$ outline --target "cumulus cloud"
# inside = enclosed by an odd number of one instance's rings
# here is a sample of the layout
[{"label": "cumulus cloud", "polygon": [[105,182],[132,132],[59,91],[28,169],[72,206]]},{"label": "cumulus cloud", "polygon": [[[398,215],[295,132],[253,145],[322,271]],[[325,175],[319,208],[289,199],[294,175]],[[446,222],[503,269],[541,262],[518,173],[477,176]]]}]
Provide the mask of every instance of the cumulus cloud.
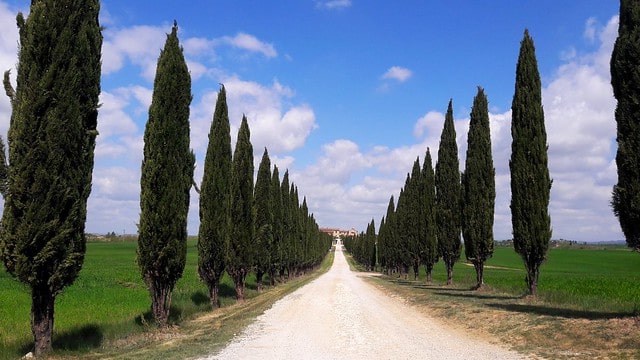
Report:
[{"label": "cumulus cloud", "polygon": [[[3,72],[8,69],[12,69],[12,79],[15,79],[17,58],[18,30],[15,21],[17,11],[13,10],[5,2],[0,2],[0,23],[5,24],[9,24],[0,34],[0,68]],[[0,97],[0,135],[6,139],[6,133],[8,129],[11,110],[9,98],[4,96],[4,91]]]},{"label": "cumulus cloud", "polygon": [[351,6],[352,4],[351,0],[326,0],[322,1],[317,1],[315,5],[319,8],[330,9],[336,9],[347,8]]},{"label": "cumulus cloud", "polygon": [[[129,63],[140,67],[142,76],[150,83],[154,79],[158,56],[166,40],[167,33],[171,28],[169,24],[161,26],[140,25],[119,29],[106,28],[103,33],[104,37],[102,54],[103,60],[102,70],[105,75],[116,73]],[[270,59],[278,56],[273,44],[263,42],[251,34],[239,33],[234,36],[225,36],[213,39],[198,37],[188,37],[180,39],[191,74],[193,80],[197,80],[211,71],[203,62],[212,63],[217,60],[216,49],[221,46],[228,46],[252,53],[259,53]],[[140,47],[141,43],[146,45]]]},{"label": "cumulus cloud", "polygon": [[550,209],[555,236],[567,238],[611,240],[611,234],[621,238],[619,227],[609,205],[612,187],[616,180],[616,171],[614,162],[616,133],[614,116],[615,102],[610,84],[609,61],[615,39],[617,35],[618,17],[613,17],[604,27],[598,26],[594,19],[587,19],[585,37],[599,40],[599,49],[593,53],[578,55],[573,59],[560,67],[554,77],[543,90],[543,99],[549,146],[549,163],[551,175],[554,180],[552,189]]},{"label": "cumulus cloud", "polygon": [[591,17],[586,21],[585,28],[583,35],[587,40],[592,41],[592,42],[596,40],[597,30],[598,32],[597,26],[597,22],[596,18],[592,17]]},{"label": "cumulus cloud", "polygon": [[[548,137],[550,174],[553,179],[550,208],[554,237],[578,240],[609,240],[622,238],[617,221],[610,210],[611,189],[616,180],[615,153],[615,123],[614,118],[615,100],[612,94],[608,64],[613,44],[617,35],[618,17],[613,17],[603,27],[591,18],[586,23],[585,39],[589,41],[593,37],[600,46],[593,53],[579,53],[571,47],[571,55],[563,58],[565,62],[550,76],[543,88],[543,102]],[[325,146],[322,154],[316,163],[295,174],[294,180],[300,183],[305,193],[314,194],[311,208],[321,223],[328,226],[357,227],[364,228],[373,216],[377,223],[384,214],[390,195],[397,196],[406,175],[417,155],[423,161],[425,148],[430,147],[434,165],[437,160],[437,149],[445,115],[436,111],[430,111],[416,121],[413,134],[417,140],[416,144],[393,148],[377,145],[366,151],[348,140],[341,140]],[[494,230],[497,239],[511,238],[510,189],[509,159],[511,154],[511,111],[501,113],[490,112],[492,149],[496,174],[496,206]],[[468,118],[456,118],[455,122],[461,167],[464,167]]]},{"label": "cumulus cloud", "polygon": [[[166,39],[167,33],[169,26],[153,26],[142,25],[116,30],[110,30],[108,27],[103,33],[104,37],[102,55],[102,70],[103,74],[108,75],[116,72],[120,70],[129,62],[140,67],[143,77],[149,81],[153,81],[157,64],[158,57]],[[141,47],[140,44],[146,44]]]},{"label": "cumulus cloud", "polygon": [[227,36],[222,38],[223,42],[234,47],[252,52],[260,53],[266,57],[271,58],[277,57],[277,52],[272,44],[263,42],[252,35],[244,33],[239,33],[232,37]]},{"label": "cumulus cloud", "polygon": [[383,79],[388,80],[395,80],[399,82],[404,82],[409,79],[412,75],[412,71],[406,68],[398,66],[393,66],[387,70],[382,76]]},{"label": "cumulus cloud", "polygon": [[305,104],[287,106],[294,93],[289,87],[283,85],[276,80],[268,87],[255,82],[242,80],[236,77],[225,80],[230,117],[235,129],[238,128],[243,114],[247,117],[251,130],[251,137],[256,151],[266,147],[275,154],[292,151],[303,146],[308,136],[317,126],[313,109]]}]

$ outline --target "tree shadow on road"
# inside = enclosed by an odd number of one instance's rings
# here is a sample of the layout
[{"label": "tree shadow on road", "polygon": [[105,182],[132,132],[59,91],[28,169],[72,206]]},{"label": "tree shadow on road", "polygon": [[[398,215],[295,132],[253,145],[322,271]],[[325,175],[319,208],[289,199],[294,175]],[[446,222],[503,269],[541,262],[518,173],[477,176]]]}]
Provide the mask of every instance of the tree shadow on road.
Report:
[{"label": "tree shadow on road", "polygon": [[[474,290],[470,289],[466,290],[460,289],[446,289],[446,291],[434,291],[433,293],[437,295],[447,296],[452,297],[466,298],[484,300],[490,299],[495,300],[515,300],[521,298],[521,297],[509,295],[502,295],[487,293],[478,292]],[[459,292],[454,294],[452,291]]]},{"label": "tree shadow on road", "polygon": [[86,350],[100,347],[104,337],[102,331],[98,325],[93,324],[89,324],[66,331],[54,335],[53,344],[53,348],[57,350],[75,351],[80,350]]},{"label": "tree shadow on road", "polygon": [[636,316],[635,314],[623,312],[606,312],[598,311],[578,310],[530,304],[519,304],[489,303],[485,305],[492,308],[516,312],[539,315],[543,315],[573,319],[602,320],[608,320]]}]

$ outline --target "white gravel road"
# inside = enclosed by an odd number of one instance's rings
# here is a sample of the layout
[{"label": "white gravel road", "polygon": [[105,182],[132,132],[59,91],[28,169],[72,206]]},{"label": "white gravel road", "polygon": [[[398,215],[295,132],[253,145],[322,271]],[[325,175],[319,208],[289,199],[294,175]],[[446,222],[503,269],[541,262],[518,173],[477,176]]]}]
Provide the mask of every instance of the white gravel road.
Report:
[{"label": "white gravel road", "polygon": [[218,354],[212,355],[206,359],[369,359],[522,359],[527,358],[515,352],[472,338],[462,332],[447,327],[435,320],[425,316],[412,308],[384,294],[366,282],[356,273],[351,271],[338,244],[333,266],[327,273],[277,302]]}]

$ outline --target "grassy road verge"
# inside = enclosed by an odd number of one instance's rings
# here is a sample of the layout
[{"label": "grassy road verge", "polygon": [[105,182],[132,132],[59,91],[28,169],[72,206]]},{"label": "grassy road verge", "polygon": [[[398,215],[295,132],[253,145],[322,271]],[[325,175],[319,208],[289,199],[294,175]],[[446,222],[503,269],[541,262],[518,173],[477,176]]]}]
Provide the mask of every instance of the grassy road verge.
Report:
[{"label": "grassy road verge", "polygon": [[[262,294],[257,293],[254,273],[247,278],[246,302],[236,305],[234,288],[231,279],[225,276],[220,287],[221,308],[211,310],[206,286],[198,279],[196,241],[190,238],[188,245],[186,268],[173,293],[170,321],[174,326],[164,330],[158,330],[154,325],[149,311],[150,303],[148,292],[141,279],[135,260],[136,243],[132,241],[104,243],[88,243],[84,266],[77,281],[56,299],[53,358],[182,358],[205,354],[224,344],[257,316],[279,299],[328,270],[333,260],[333,252],[328,255],[319,270],[273,287],[266,287]],[[29,323],[30,296],[27,288],[0,269],[0,359],[17,359],[27,353],[33,345]]]},{"label": "grassy road verge", "polygon": [[328,271],[333,262],[334,252],[331,252],[325,259],[320,267],[311,273],[274,287],[268,288],[259,295],[243,302],[210,311],[185,322],[179,326],[164,330],[159,330],[137,335],[129,339],[120,339],[104,346],[100,350],[86,355],[90,358],[139,359],[176,359],[195,358],[215,353],[221,349],[259,316],[281,298],[301,287]]},{"label": "grassy road verge", "polygon": [[[492,268],[485,270],[487,286],[481,291],[471,290],[475,278],[473,268],[460,263],[456,265],[456,285],[445,286],[444,269],[437,268],[433,283],[425,284],[423,274],[415,281],[395,276],[369,276],[368,280],[381,290],[423,313],[463,332],[535,357],[554,359],[640,359],[640,319],[637,306],[640,300],[637,296],[638,288],[636,265],[626,269],[626,276],[617,276],[615,269],[622,267],[628,257],[639,264],[638,254],[624,254],[611,251],[595,252],[564,251],[550,254],[550,261],[542,271],[543,278],[541,295],[535,298],[523,296],[524,284],[519,263],[508,264],[513,260],[510,255],[500,259],[503,254],[500,250],[493,261]],[[588,262],[599,259],[594,265],[578,266],[570,262]]]}]

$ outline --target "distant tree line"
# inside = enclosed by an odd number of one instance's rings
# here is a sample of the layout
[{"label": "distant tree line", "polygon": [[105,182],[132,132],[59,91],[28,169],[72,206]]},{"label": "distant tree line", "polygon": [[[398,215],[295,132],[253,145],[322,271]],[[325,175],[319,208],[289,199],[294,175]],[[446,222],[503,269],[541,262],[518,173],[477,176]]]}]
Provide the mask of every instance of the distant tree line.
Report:
[{"label": "distant tree line", "polygon": [[[492,158],[488,101],[483,88],[479,87],[471,110],[464,172],[460,173],[452,104],[449,100],[438,151],[438,159],[434,170],[429,148],[421,167],[420,158],[416,159],[396,202],[392,195],[385,215],[381,220],[377,236],[373,220],[366,232],[345,241],[345,247],[359,263],[371,271],[378,266],[388,274],[394,273],[408,277],[409,270],[413,272],[414,279],[418,278],[420,266],[424,266],[428,283],[432,280],[434,264],[442,258],[447,274],[447,285],[453,284],[453,265],[459,260],[463,248],[467,260],[473,264],[477,275],[476,290],[484,286],[484,264],[492,256],[494,249],[493,229],[495,201],[495,171]],[[530,294],[536,295],[540,267],[545,259],[551,235],[550,219],[548,209],[551,184],[547,162],[547,145],[541,94],[541,86],[533,41],[525,29],[516,70],[515,91],[512,106],[512,154],[510,162],[512,199],[511,204],[514,248],[523,259],[527,273],[526,282]]]}]

